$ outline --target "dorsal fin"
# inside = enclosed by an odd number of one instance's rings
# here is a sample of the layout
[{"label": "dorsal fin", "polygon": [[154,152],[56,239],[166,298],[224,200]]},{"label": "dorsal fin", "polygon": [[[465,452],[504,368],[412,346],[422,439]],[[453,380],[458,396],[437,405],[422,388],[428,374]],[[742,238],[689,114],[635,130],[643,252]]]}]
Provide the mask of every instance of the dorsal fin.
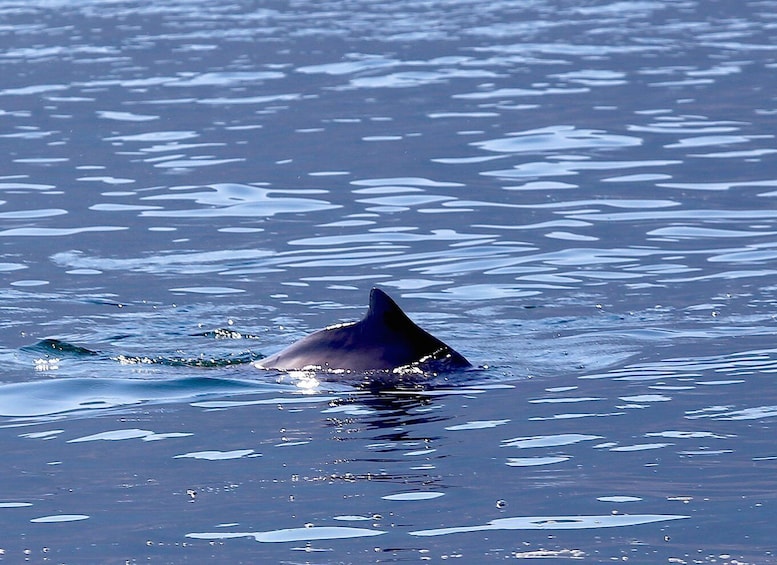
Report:
[{"label": "dorsal fin", "polygon": [[469,361],[444,343],[415,324],[387,294],[378,288],[371,288],[368,311],[361,321],[330,326],[309,335],[277,353],[258,362],[257,367],[284,370],[298,370],[307,367],[316,367],[323,371],[337,370],[356,371],[388,371],[420,363],[434,372],[469,367]]},{"label": "dorsal fin", "polygon": [[385,320],[387,318],[394,318],[399,315],[402,318],[407,318],[406,314],[400,308],[386,293],[378,288],[373,287],[370,292],[369,306],[367,314],[365,316],[364,321],[372,320],[373,321]]}]

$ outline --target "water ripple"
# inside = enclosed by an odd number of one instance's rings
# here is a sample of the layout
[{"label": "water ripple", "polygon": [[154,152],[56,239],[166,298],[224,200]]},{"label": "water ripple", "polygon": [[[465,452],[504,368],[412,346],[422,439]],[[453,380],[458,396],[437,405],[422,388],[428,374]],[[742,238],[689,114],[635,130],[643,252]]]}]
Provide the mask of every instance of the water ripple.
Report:
[{"label": "water ripple", "polygon": [[509,137],[477,142],[472,145],[488,151],[509,153],[540,152],[586,148],[614,148],[640,145],[643,141],[638,137],[608,134],[601,131],[578,129],[573,126],[552,126],[539,129],[513,133]]},{"label": "water ripple", "polygon": [[[185,544],[206,549],[216,543],[226,562],[257,560],[246,538],[262,542],[267,562],[295,560],[288,551],[330,552],[333,561],[370,560],[377,550],[422,554],[431,561],[577,557],[608,561],[667,562],[692,553],[701,561],[765,562],[773,557],[769,512],[775,456],[773,379],[777,260],[774,76],[774,7],[772,2],[526,2],[309,0],[272,4],[215,0],[0,2],[5,43],[0,56],[0,146],[7,158],[1,177],[0,403],[8,464],[1,481],[15,497],[3,503],[5,537],[57,551],[60,561],[106,560],[105,549],[58,543],[69,521],[107,514],[120,494],[128,532],[153,532],[139,543],[89,519],[93,540],[114,539],[114,554],[167,562]],[[321,383],[253,370],[254,347],[276,349],[322,326],[360,317],[370,285],[382,284],[415,319],[483,366],[465,376],[439,376],[424,391],[411,387],[373,394],[352,381]],[[43,497],[34,473],[55,474],[64,485],[78,468],[77,496]],[[329,526],[345,518],[369,519],[369,527],[348,529]],[[510,516],[513,506],[544,508],[544,516]],[[177,497],[194,511],[156,501],[158,492]],[[259,485],[267,504],[245,504]],[[444,533],[468,536],[452,550]],[[31,557],[4,546],[12,562]],[[522,530],[520,551],[511,546],[514,530]]]},{"label": "water ripple", "polygon": [[[71,378],[54,381],[40,381],[0,385],[0,415],[5,417],[24,418],[48,417],[68,413],[76,415],[82,413],[151,402],[191,401],[212,396],[278,390],[277,386],[241,380],[203,377],[184,377],[159,380],[106,378]],[[157,438],[148,435],[154,433],[143,430],[123,431],[72,441],[91,441],[95,439],[125,439],[135,437],[150,441]]]},{"label": "water ripple", "polygon": [[[333,209],[339,207],[326,201],[298,196],[311,193],[311,191],[267,189],[256,186],[230,183],[222,183],[207,187],[207,191],[187,192],[185,187],[171,193],[142,197],[147,201],[172,200],[194,201],[204,207],[199,208],[176,210],[148,210],[141,212],[141,216],[158,217],[242,217],[271,216],[281,213],[299,213]],[[285,196],[277,197],[272,194],[284,193],[296,195],[291,197]],[[312,191],[317,194],[323,191]]]}]

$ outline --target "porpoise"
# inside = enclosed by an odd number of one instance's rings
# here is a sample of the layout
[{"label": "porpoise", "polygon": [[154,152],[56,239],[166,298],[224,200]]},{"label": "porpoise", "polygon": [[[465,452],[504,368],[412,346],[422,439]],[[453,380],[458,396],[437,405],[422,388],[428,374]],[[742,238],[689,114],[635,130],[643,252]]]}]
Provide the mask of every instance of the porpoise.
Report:
[{"label": "porpoise", "polygon": [[312,333],[277,353],[256,362],[258,368],[288,371],[293,370],[310,370],[328,372],[355,372],[360,373],[397,371],[405,368],[441,372],[472,367],[467,359],[452,348],[415,324],[385,292],[377,288],[371,288],[368,312],[361,321],[337,324]]}]

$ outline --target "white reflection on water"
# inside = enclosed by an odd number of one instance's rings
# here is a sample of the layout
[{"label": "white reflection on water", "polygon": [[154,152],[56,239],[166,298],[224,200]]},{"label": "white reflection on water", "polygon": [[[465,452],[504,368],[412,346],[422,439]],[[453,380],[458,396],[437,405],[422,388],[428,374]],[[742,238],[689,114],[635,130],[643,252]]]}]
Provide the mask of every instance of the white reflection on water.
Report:
[{"label": "white reflection on water", "polygon": [[[158,217],[242,217],[272,216],[281,213],[298,213],[328,210],[340,207],[327,201],[302,197],[305,194],[318,194],[326,191],[268,189],[253,185],[230,183],[220,183],[205,187],[194,187],[196,192],[190,192],[188,187],[172,187],[169,193],[142,197],[143,201],[173,201],[177,200],[192,201],[204,207],[179,210],[146,210],[141,212],[141,216]],[[181,161],[177,160],[172,162],[164,162],[165,166],[198,166],[197,161],[189,160]],[[271,196],[280,193],[291,194],[295,196]],[[209,159],[203,164],[211,164]]]},{"label": "white reflection on water", "polygon": [[413,531],[409,535],[426,537],[453,534],[493,530],[561,530],[606,528],[628,526],[690,518],[690,516],[678,515],[619,515],[581,516],[553,516],[519,517],[506,518],[493,520],[484,525],[455,527]]},{"label": "white reflection on water", "polygon": [[80,521],[89,519],[91,517],[89,515],[77,514],[58,514],[56,515],[44,516],[36,518],[30,520],[31,523],[58,523]]},{"label": "white reflection on water", "polygon": [[530,437],[507,439],[501,441],[501,447],[515,447],[523,449],[528,448],[550,447],[570,445],[586,441],[590,441],[603,438],[601,436],[586,434],[567,433],[555,435]]},{"label": "white reflection on water", "polygon": [[586,148],[608,148],[625,147],[642,144],[642,140],[638,137],[608,134],[601,131],[578,129],[573,126],[551,126],[544,128],[512,133],[508,137],[476,142],[471,144],[485,150],[503,153],[540,152]]},{"label": "white reflection on water", "polygon": [[79,443],[95,441],[119,441],[131,439],[140,439],[143,441],[155,441],[172,438],[179,438],[191,436],[194,434],[183,432],[157,433],[148,430],[138,429],[122,429],[108,431],[68,440],[67,443]]},{"label": "white reflection on water", "polygon": [[509,418],[504,420],[469,421],[463,424],[454,425],[445,427],[445,429],[449,431],[472,430],[492,428],[509,423]]},{"label": "white reflection on water", "polygon": [[256,452],[252,449],[243,449],[239,450],[233,450],[227,451],[211,450],[185,453],[174,456],[174,459],[185,459],[185,458],[215,461],[238,459],[245,457],[260,457],[263,455]]},{"label": "white reflection on water", "polygon": [[568,461],[571,457],[563,456],[549,456],[545,457],[539,456],[541,457],[515,458],[507,458],[506,465],[513,467],[529,467],[547,465]]},{"label": "white reflection on water", "polygon": [[335,526],[315,526],[313,527],[284,529],[258,532],[213,532],[191,533],[186,534],[186,538],[210,540],[219,540],[246,537],[253,537],[257,542],[272,543],[346,539],[377,536],[387,533],[381,530]]},{"label": "white reflection on water", "polygon": [[413,492],[399,493],[383,496],[381,499],[395,501],[415,501],[432,500],[444,496],[444,493],[438,492],[431,492],[426,491],[422,492]]}]

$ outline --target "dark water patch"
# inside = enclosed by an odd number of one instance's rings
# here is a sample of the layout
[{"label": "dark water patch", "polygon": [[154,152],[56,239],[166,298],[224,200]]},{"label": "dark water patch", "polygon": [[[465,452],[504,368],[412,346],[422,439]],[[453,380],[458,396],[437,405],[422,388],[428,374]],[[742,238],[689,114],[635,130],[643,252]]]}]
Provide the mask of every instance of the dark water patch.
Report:
[{"label": "dark water patch", "polygon": [[48,355],[64,355],[76,357],[81,357],[100,356],[99,352],[77,345],[53,338],[49,338],[40,341],[33,345],[22,347],[21,350],[26,352],[43,354]]}]

